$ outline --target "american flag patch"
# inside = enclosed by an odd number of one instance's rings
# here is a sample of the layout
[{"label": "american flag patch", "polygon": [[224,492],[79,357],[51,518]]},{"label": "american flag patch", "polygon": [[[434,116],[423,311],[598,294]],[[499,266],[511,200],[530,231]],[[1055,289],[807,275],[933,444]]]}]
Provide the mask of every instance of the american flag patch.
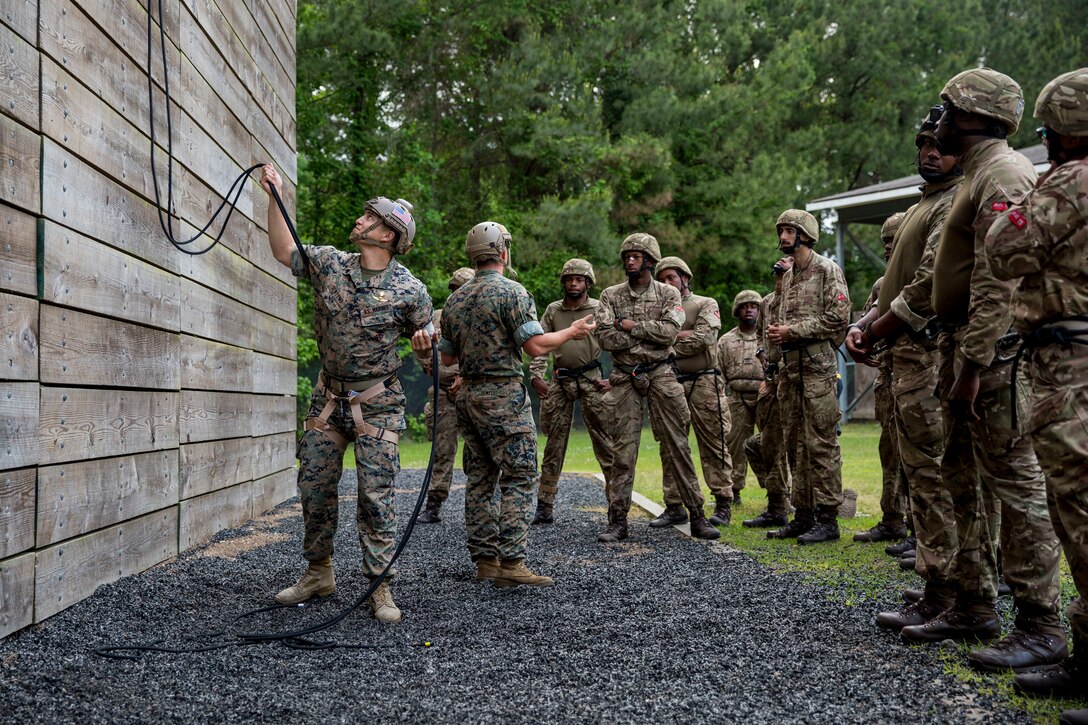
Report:
[{"label": "american flag patch", "polygon": [[1015,210],[1008,215],[1010,222],[1019,229],[1022,230],[1027,226],[1027,219],[1019,210]]},{"label": "american flag patch", "polygon": [[392,212],[395,217],[396,217],[406,224],[411,221],[411,215],[405,207],[399,204],[394,204]]}]

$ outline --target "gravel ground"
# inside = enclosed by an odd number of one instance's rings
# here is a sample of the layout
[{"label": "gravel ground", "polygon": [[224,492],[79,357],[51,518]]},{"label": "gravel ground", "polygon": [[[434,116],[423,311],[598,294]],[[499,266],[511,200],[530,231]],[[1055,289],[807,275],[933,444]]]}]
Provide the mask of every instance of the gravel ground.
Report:
[{"label": "gravel ground", "polygon": [[[460,472],[440,525],[418,527],[401,560],[394,592],[405,618],[397,625],[380,625],[365,607],[321,637],[344,642],[382,645],[380,649],[293,650],[278,644],[238,647],[198,654],[146,654],[133,661],[107,660],[92,654],[95,647],[163,641],[176,644],[195,633],[222,630],[236,614],[262,605],[298,575],[301,526],[297,498],[245,527],[223,532],[212,543],[144,573],[101,588],[95,595],[38,626],[0,642],[0,720],[11,722],[219,721],[592,722],[684,721],[689,722],[1025,722],[1029,719],[945,675],[923,649],[902,647],[871,623],[876,606],[845,608],[829,599],[835,592],[772,572],[739,552],[690,540],[677,532],[649,530],[646,517],[632,521],[632,537],[619,545],[599,545],[594,538],[605,520],[601,487],[595,480],[564,477],[557,506],[559,524],[531,531],[530,566],[557,579],[553,589],[497,589],[477,581],[464,547],[462,478]],[[351,497],[342,508],[337,594],[306,609],[276,610],[253,618],[243,629],[280,629],[319,620],[353,601],[361,590]],[[408,512],[422,475],[409,470],[399,480],[399,511]],[[351,472],[341,483],[345,495],[355,490]]]}]

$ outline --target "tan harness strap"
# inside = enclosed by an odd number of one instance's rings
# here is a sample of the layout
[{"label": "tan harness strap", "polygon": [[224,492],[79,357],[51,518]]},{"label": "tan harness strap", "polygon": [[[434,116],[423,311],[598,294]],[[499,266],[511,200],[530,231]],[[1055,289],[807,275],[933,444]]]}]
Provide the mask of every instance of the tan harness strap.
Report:
[{"label": "tan harness strap", "polygon": [[318,378],[318,391],[325,396],[327,401],[321,412],[315,417],[307,419],[304,423],[304,431],[317,430],[322,432],[343,449],[351,442],[335,431],[328,420],[339,403],[347,400],[355,427],[356,436],[365,435],[395,444],[399,442],[399,433],[379,428],[368,423],[362,419],[361,404],[370,400],[388,389],[385,383],[388,378],[377,383],[360,392],[348,390],[344,395],[337,395],[326,382],[323,371]]}]

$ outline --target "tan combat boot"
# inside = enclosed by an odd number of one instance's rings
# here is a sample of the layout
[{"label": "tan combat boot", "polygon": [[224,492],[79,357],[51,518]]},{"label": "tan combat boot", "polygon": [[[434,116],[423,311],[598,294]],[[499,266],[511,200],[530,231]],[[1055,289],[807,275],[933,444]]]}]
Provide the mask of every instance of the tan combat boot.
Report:
[{"label": "tan combat boot", "polygon": [[485,557],[476,560],[476,578],[478,581],[493,580],[500,574],[500,564],[497,557]]},{"label": "tan combat boot", "polygon": [[382,581],[370,598],[370,602],[375,618],[382,622],[393,623],[399,622],[401,618],[401,611],[396,605],[391,594],[391,589],[388,581]]},{"label": "tan combat boot", "polygon": [[520,585],[537,586],[550,586],[554,584],[554,580],[550,577],[534,574],[525,564],[523,559],[502,561],[498,574],[493,578],[494,587],[512,587]]},{"label": "tan combat boot", "polygon": [[292,605],[307,601],[315,596],[327,596],[335,592],[336,588],[331,556],[324,559],[310,562],[306,571],[296,584],[281,591],[275,597],[275,603],[283,605]]}]

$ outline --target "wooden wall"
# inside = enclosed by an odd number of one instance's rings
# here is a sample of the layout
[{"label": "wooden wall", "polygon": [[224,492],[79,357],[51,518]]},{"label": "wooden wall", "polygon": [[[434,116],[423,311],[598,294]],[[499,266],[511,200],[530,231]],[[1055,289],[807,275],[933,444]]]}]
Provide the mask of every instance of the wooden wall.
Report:
[{"label": "wooden wall", "polygon": [[[0,637],[41,620],[92,594],[97,586],[148,568],[291,497],[295,493],[296,296],[294,279],[270,256],[264,231],[266,196],[253,181],[246,187],[221,246],[202,256],[187,256],[166,242],[155,210],[147,84],[147,6],[157,18],[158,0],[4,0],[0,25]],[[288,208],[295,208],[295,0],[163,0],[176,161],[173,223],[180,237],[203,225],[236,175],[247,166],[272,159],[284,174]],[[158,26],[154,30],[155,127],[160,186],[165,194],[166,113]]]}]

